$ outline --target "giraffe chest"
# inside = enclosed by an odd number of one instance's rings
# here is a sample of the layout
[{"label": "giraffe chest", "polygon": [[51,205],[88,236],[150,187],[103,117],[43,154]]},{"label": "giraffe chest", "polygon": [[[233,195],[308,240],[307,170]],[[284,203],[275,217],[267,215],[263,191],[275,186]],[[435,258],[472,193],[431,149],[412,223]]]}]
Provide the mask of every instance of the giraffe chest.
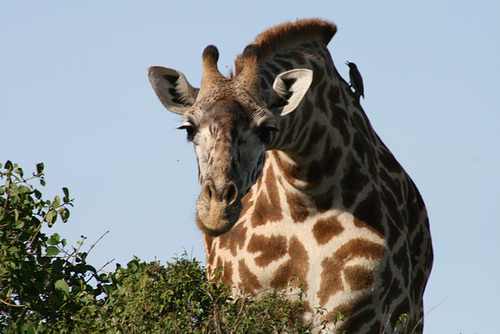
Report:
[{"label": "giraffe chest", "polygon": [[324,307],[349,291],[360,291],[372,288],[374,278],[385,253],[384,239],[358,222],[350,213],[334,210],[320,214],[311,215],[299,222],[293,219],[290,211],[274,212],[274,216],[267,216],[281,219],[261,221],[251,218],[261,215],[263,208],[258,205],[249,206],[232,230],[218,238],[205,238],[207,249],[207,267],[210,271],[217,268],[222,268],[222,278],[225,283],[248,293],[253,294],[270,289],[279,289],[287,286],[300,287],[307,293],[310,304]]}]

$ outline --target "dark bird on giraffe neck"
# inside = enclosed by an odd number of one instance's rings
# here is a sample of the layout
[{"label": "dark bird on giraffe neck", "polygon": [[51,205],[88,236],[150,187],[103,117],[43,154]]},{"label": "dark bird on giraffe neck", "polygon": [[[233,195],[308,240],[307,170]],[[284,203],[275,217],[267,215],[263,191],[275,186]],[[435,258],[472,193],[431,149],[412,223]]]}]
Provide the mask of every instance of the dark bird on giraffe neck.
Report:
[{"label": "dark bird on giraffe neck", "polygon": [[360,96],[364,97],[364,93],[363,80],[361,75],[355,63],[347,61],[346,63],[349,67],[350,85],[354,90],[354,92],[359,101]]}]

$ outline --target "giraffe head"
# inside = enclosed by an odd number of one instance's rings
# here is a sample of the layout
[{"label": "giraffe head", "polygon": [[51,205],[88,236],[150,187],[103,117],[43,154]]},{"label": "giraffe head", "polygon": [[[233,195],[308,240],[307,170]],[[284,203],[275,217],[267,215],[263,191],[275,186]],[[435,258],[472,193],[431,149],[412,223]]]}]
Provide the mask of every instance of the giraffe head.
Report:
[{"label": "giraffe head", "polygon": [[238,220],[242,208],[241,200],[260,176],[264,165],[266,149],[270,149],[278,131],[278,118],[295,110],[307,91],[312,81],[312,71],[305,69],[297,69],[281,73],[276,77],[272,89],[262,91],[259,81],[259,49],[254,45],[249,45],[238,59],[239,72],[233,77],[225,78],[217,69],[218,51],[215,46],[208,46],[203,53],[203,65],[201,89],[192,87],[181,72],[168,68],[155,66],[148,69],[149,80],[163,105],[170,111],[183,116],[183,122],[179,129],[186,129],[188,140],[193,143],[198,163],[201,192],[197,200],[197,224],[202,231],[210,235],[219,235],[228,231]]}]

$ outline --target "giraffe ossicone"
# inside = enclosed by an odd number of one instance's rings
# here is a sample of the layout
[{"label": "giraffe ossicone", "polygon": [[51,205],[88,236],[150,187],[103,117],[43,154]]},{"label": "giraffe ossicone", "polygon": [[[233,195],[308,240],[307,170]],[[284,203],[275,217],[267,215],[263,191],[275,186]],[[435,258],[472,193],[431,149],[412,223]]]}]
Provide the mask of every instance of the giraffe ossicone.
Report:
[{"label": "giraffe ossicone", "polygon": [[[326,331],[345,330],[349,333],[379,333],[381,328],[394,332],[399,316],[406,314],[408,332],[421,332],[423,328],[423,293],[431,270],[433,257],[428,219],[424,203],[415,185],[374,131],[355,94],[337,71],[326,46],[337,30],[333,23],[311,18],[276,26],[259,35],[235,61],[235,75],[223,76],[217,68],[218,52],[216,46],[207,46],[202,55],[203,69],[200,89],[193,87],[181,71],[157,66],[148,68],[148,77],[159,99],[167,109],[183,117],[182,126],[194,147],[199,169],[200,194],[196,202],[197,208],[196,223],[203,232],[209,276],[216,268],[222,268],[221,279],[227,284],[250,295],[290,285],[304,291],[304,321],[312,320],[318,325],[324,321],[328,323]],[[327,310],[321,317],[315,313],[318,308]],[[343,321],[335,321],[339,311],[344,315]]]}]

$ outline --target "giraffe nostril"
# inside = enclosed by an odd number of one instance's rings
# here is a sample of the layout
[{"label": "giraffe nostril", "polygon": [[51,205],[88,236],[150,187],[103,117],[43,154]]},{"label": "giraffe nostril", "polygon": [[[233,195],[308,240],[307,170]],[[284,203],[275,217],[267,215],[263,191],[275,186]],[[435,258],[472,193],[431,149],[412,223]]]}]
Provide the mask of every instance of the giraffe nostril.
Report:
[{"label": "giraffe nostril", "polygon": [[202,193],[206,200],[210,202],[212,198],[213,194],[213,189],[214,185],[213,185],[212,181],[207,181],[203,187]]},{"label": "giraffe nostril", "polygon": [[210,203],[214,200],[218,202],[222,202],[228,205],[232,205],[237,199],[238,195],[238,191],[236,186],[234,182],[230,182],[221,189],[216,189],[215,184],[211,180],[206,182],[203,186],[201,195],[206,201]]},{"label": "giraffe nostril", "polygon": [[236,186],[233,182],[232,182],[228,184],[224,192],[223,196],[223,200],[227,202],[230,205],[234,203],[236,201],[238,193]]}]

